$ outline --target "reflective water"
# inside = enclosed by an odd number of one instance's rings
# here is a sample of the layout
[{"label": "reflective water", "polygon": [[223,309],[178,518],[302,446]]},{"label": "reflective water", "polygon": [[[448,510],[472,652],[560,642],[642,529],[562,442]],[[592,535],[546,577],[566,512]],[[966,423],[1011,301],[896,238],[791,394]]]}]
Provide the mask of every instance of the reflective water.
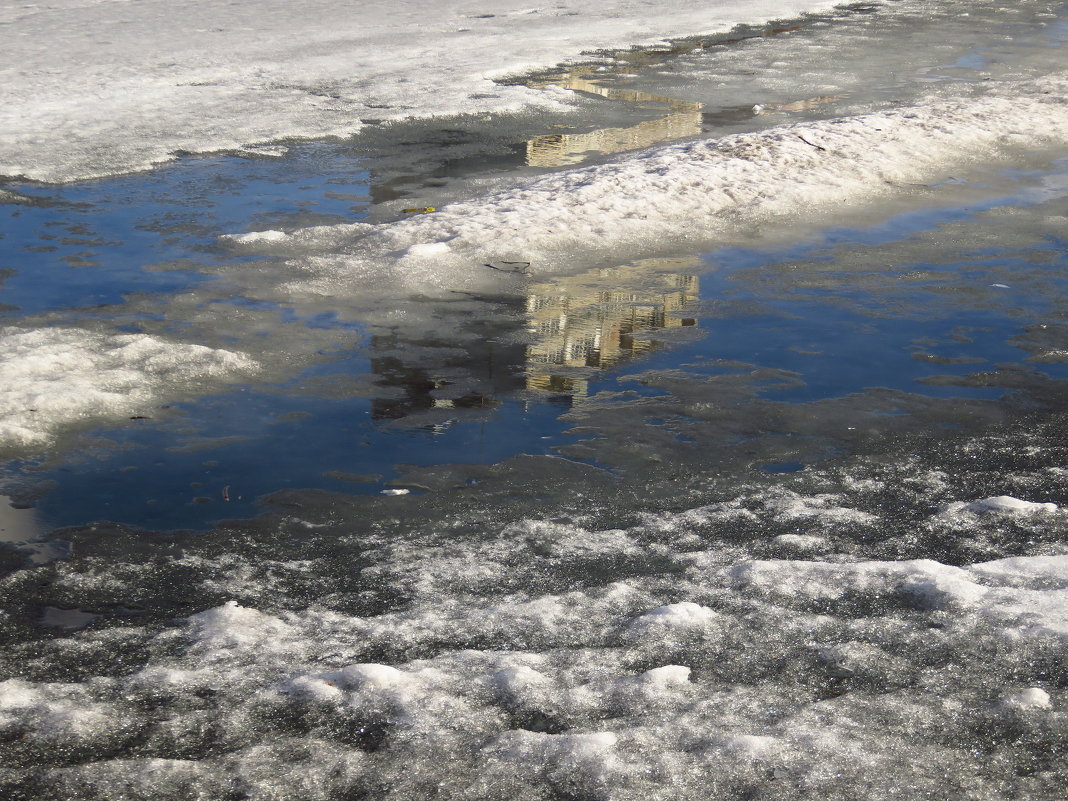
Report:
[{"label": "reflective water", "polygon": [[[373,494],[395,484],[420,491],[411,466],[492,463],[517,453],[558,453],[625,472],[632,462],[620,449],[639,430],[667,455],[721,448],[750,465],[786,473],[849,444],[854,425],[831,437],[826,427],[843,411],[820,402],[848,402],[853,416],[907,417],[935,399],[961,399],[984,415],[987,403],[1066,373],[1057,338],[1066,257],[1063,236],[1065,165],[1036,162],[1033,169],[935,189],[869,226],[797,233],[799,241],[613,265],[579,275],[531,279],[521,296],[459,296],[448,302],[397,294],[394,309],[366,308],[357,295],[308,304],[275,296],[288,265],[237,259],[216,244],[219,234],[357,220],[380,222],[521,178],[665,141],[744,130],[906,102],[930,90],[962,93],[990,78],[1042,73],[1061,63],[1066,27],[1061,3],[969,4],[969,18],[951,3],[844,11],[656,51],[637,51],[529,79],[534,85],[561,84],[583,94],[581,114],[554,118],[436,121],[379,127],[349,142],[291,145],[284,159],[249,153],[190,159],[151,173],[62,187],[12,186],[25,200],[0,206],[1,322],[37,325],[102,320],[115,327],[247,350],[269,367],[262,382],[196,401],[166,404],[124,425],[70,435],[54,452],[9,460],[3,468],[8,493],[33,512],[40,530],[105,518],[154,528],[205,527],[213,520],[253,515],[262,494],[294,486]],[[687,386],[682,407],[660,401]]]},{"label": "reflective water", "polygon": [[[546,453],[584,441],[590,431],[570,425],[605,393],[663,394],[665,387],[646,377],[674,371],[716,382],[730,376],[734,389],[705,388],[708,399],[765,430],[754,401],[801,403],[854,396],[857,408],[883,406],[883,395],[864,401],[861,394],[873,386],[933,398],[997,399],[1009,390],[997,381],[975,384],[964,377],[1003,366],[1029,374],[1066,377],[1065,360],[1034,341],[1035,326],[1057,324],[1068,261],[1059,214],[1066,209],[1063,162],[1042,202],[1029,201],[1027,189],[978,205],[905,214],[874,228],[827,231],[818,240],[778,249],[728,249],[697,258],[650,260],[529,285],[526,298],[465,298],[452,308],[438,301],[413,301],[422,308],[411,326],[322,323],[328,340],[349,329],[357,342],[282,380],[159,410],[160,417],[105,431],[50,461],[9,465],[17,497],[36,500],[37,514],[47,525],[72,525],[90,519],[112,519],[155,527],[200,526],[216,518],[253,515],[257,496],[285,487],[320,487],[349,492],[376,492],[405,471],[397,464],[491,463],[516,453]],[[569,455],[612,466],[615,459],[578,450]],[[778,423],[780,434],[796,433],[789,421]],[[720,438],[733,439],[734,425]]]}]

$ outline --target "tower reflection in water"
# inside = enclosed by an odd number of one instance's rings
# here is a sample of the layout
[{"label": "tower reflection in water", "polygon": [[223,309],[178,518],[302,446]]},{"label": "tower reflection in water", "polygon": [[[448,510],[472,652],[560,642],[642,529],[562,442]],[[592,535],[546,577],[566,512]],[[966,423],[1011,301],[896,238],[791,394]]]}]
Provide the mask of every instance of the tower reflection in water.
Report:
[{"label": "tower reflection in water", "polygon": [[527,142],[526,161],[529,166],[556,167],[578,164],[585,160],[589,153],[612,154],[645,148],[658,143],[677,140],[697,135],[702,131],[703,117],[701,104],[634,90],[602,85],[591,78],[599,77],[603,80],[606,76],[596,75],[594,66],[582,66],[549,76],[529,84],[536,88],[554,85],[571,90],[597,95],[609,100],[640,104],[654,104],[665,109],[661,116],[627,127],[605,128],[583,133],[548,134],[535,137]]},{"label": "tower reflection in water", "polygon": [[568,395],[585,396],[591,375],[659,347],[664,342],[654,334],[665,329],[697,326],[697,319],[687,313],[698,297],[699,283],[697,275],[681,272],[696,265],[697,259],[651,259],[530,286],[527,302],[528,319],[535,337],[526,354],[526,388]]},{"label": "tower reflection in water", "polygon": [[[455,313],[455,336],[449,340],[397,331],[373,338],[371,367],[378,387],[391,390],[371,402],[373,419],[407,428],[440,431],[463,419],[473,419],[508,399],[545,394],[569,403],[588,394],[588,382],[599,372],[660,347],[673,329],[698,325],[690,310],[698,297],[697,258],[644,260],[567,277],[548,278],[528,285],[525,298],[466,299]],[[437,319],[451,312],[446,305],[434,310]]]}]

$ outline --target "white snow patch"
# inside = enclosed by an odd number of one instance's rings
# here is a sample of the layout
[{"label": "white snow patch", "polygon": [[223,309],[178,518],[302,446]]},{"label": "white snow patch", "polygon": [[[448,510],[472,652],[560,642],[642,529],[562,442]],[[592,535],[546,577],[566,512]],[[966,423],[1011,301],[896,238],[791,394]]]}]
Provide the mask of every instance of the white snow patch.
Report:
[{"label": "white snow patch", "polygon": [[1043,689],[1036,687],[1024,689],[1006,692],[1000,697],[1000,705],[1006,708],[1019,710],[1042,709],[1048,709],[1051,705],[1050,695]]},{"label": "white snow patch", "polygon": [[272,251],[277,251],[280,246],[311,248],[321,247],[332,243],[341,235],[360,236],[373,231],[375,226],[365,223],[352,223],[324,226],[313,226],[288,233],[278,230],[255,231],[241,234],[229,234],[219,237],[222,242],[237,249],[256,251],[268,245]]},{"label": "white snow patch", "polygon": [[387,665],[368,663],[347,667],[337,675],[343,681],[345,686],[357,689],[365,687],[377,689],[385,689],[408,683],[409,677],[403,672]]},{"label": "white snow patch", "polygon": [[446,254],[449,250],[449,246],[445,241],[425,244],[416,244],[409,247],[405,253],[405,258],[429,258]]},{"label": "white snow patch", "polygon": [[541,673],[526,665],[521,665],[499,671],[493,675],[492,680],[493,684],[506,694],[513,697],[518,697],[532,689],[541,689],[547,682],[547,678]]},{"label": "white snow patch", "polygon": [[1021,557],[961,568],[941,564],[932,560],[916,560],[897,562],[862,562],[843,564],[797,561],[754,561],[733,566],[724,572],[739,586],[775,598],[801,600],[835,600],[851,597],[864,597],[875,600],[901,598],[909,599],[920,609],[960,613],[966,611],[987,619],[1010,639],[1052,637],[1068,639],[1068,605],[1065,601],[1064,588],[1068,586],[1068,557]]},{"label": "white snow patch", "polygon": [[258,649],[273,650],[277,645],[284,644],[292,628],[281,620],[253,609],[240,606],[233,600],[221,606],[193,615],[189,619],[196,650],[211,659],[223,658],[233,653],[253,652]]},{"label": "white snow patch", "polygon": [[956,577],[965,574],[961,568],[950,567],[931,560],[916,560],[897,562],[865,562],[841,564],[821,562],[774,560],[756,560],[727,568],[727,574],[742,586],[777,596],[787,596],[812,600],[841,598],[850,595],[885,595],[909,581],[934,576]]},{"label": "white snow patch", "polygon": [[994,583],[1001,586],[1015,586],[1038,589],[1068,589],[1068,555],[1061,554],[1048,556],[1013,557],[981,563],[971,566],[970,571],[987,583]]},{"label": "white snow patch", "polygon": [[1022,500],[1009,495],[1003,495],[972,502],[956,502],[948,504],[941,512],[942,516],[952,517],[965,513],[976,515],[991,514],[1010,516],[1026,516],[1041,513],[1052,513],[1058,511],[1058,506],[1053,503],[1039,503]]},{"label": "white snow patch", "polygon": [[6,327],[0,330],[0,447],[38,447],[50,444],[59,432],[73,425],[107,421],[150,410],[161,398],[203,388],[207,384],[237,379],[252,372],[257,364],[244,354],[197,345],[172,343],[144,334],[105,334],[72,328],[47,328],[31,329]]},{"label": "white snow patch", "polygon": [[523,7],[521,0],[484,0],[475,7],[460,3],[363,0],[357,11],[341,0],[252,0],[236,4],[197,0],[176,4],[168,0],[139,0],[135,3],[85,0],[32,6],[33,11],[6,17],[0,68],[0,174],[45,181],[67,181],[141,169],[171,159],[176,151],[199,152],[233,150],[275,155],[257,145],[289,137],[346,136],[360,129],[366,120],[507,112],[528,108],[566,109],[570,94],[495,83],[493,78],[546,68],[598,49],[657,43],[668,37],[723,31],[740,22],[760,22],[833,6],[829,0],[731,0],[682,6],[669,0],[571,0],[566,7]]},{"label": "white snow patch", "polygon": [[689,667],[678,665],[669,665],[648,670],[639,677],[647,685],[661,689],[666,689],[681,686],[688,684],[691,671]]},{"label": "white snow patch", "polygon": [[41,694],[31,683],[18,679],[8,679],[0,683],[0,711],[30,708],[39,703]]},{"label": "white snow patch", "polygon": [[58,684],[32,686],[27,682],[15,679],[0,682],[0,732],[24,731],[28,739],[50,746],[62,745],[67,746],[98,742],[114,735],[123,723],[108,705],[92,701],[83,686]]},{"label": "white snow patch", "polygon": [[649,611],[632,621],[628,628],[628,633],[632,636],[661,638],[673,631],[691,629],[703,629],[716,620],[717,616],[713,610],[692,602],[682,602],[663,606]]},{"label": "white snow patch", "polygon": [[290,235],[282,231],[272,229],[239,235],[228,235],[223,237],[224,241],[228,239],[236,243],[243,244],[277,243],[287,241],[291,238]]},{"label": "white snow patch", "polygon": [[619,739],[613,732],[598,732],[574,734],[542,734],[526,731],[510,731],[502,734],[486,748],[497,758],[513,764],[526,774],[543,777],[553,784],[574,783],[593,786],[605,781],[621,767],[613,749]]}]

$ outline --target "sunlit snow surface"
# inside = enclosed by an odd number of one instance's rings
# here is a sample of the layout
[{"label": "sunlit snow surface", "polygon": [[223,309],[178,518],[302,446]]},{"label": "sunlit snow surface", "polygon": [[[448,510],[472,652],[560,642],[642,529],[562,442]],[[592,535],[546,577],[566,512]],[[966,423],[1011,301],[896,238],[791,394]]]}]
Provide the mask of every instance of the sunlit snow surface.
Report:
[{"label": "sunlit snow surface", "polygon": [[668,37],[723,31],[740,22],[754,23],[835,5],[831,0],[728,0],[682,8],[666,0],[580,0],[542,6],[507,0],[481,0],[463,3],[410,0],[365,0],[355,7],[337,0],[269,0],[224,5],[208,0],[122,2],[61,0],[53,3],[5,7],[0,21],[4,31],[0,92],[0,173],[47,181],[70,180],[145,168],[174,157],[174,153],[225,150],[290,137],[344,136],[360,129],[366,122],[438,115],[500,113],[526,107],[557,108],[568,102],[566,92],[536,92],[522,86],[501,86],[492,79],[548,67],[594,49],[654,44]]},{"label": "sunlit snow surface", "polygon": [[5,446],[39,446],[49,444],[53,428],[73,419],[84,420],[149,410],[160,397],[207,380],[235,381],[253,372],[256,364],[241,354],[193,345],[172,345],[142,334],[102,335],[84,330],[56,328],[28,329],[0,328],[0,347],[5,355],[0,368],[0,441]]},{"label": "sunlit snow surface", "polygon": [[[1066,473],[1045,465],[1066,455],[1058,419],[1045,426],[1016,427],[984,438],[935,443],[915,439],[905,450],[760,486],[702,479],[649,480],[636,507],[631,490],[555,460],[528,460],[487,470],[479,487],[398,508],[396,498],[352,502],[291,495],[286,512],[256,524],[224,528],[207,538],[156,539],[101,526],[70,532],[77,551],[95,554],[12,575],[2,584],[9,636],[18,637],[36,608],[65,609],[91,596],[94,612],[113,623],[55,639],[8,645],[3,659],[20,675],[0,685],[6,781],[40,798],[468,798],[472,799],[647,798],[891,799],[963,789],[961,799],[1056,798],[1064,791],[1067,518],[1059,505],[988,494],[994,486],[1066,500]],[[524,507],[551,513],[554,519],[522,517]],[[53,614],[53,626],[86,624]]]},{"label": "sunlit snow surface", "polygon": [[[0,434],[11,506],[0,522],[0,797],[14,801],[466,799],[473,801],[1060,799],[1068,796],[1068,423],[1063,412],[1068,365],[1065,10],[1054,3],[908,3],[847,10],[645,52],[619,53],[504,87],[487,79],[577,57],[582,48],[647,42],[795,12],[784,4],[669,10],[656,2],[529,7],[492,3],[327,15],[305,4],[185,7],[198,29],[164,33],[173,4],[88,3],[8,9],[3,30],[14,35],[4,99],[25,106],[0,136],[7,171],[54,180],[146,167],[180,149],[233,151],[143,175],[56,188],[13,182],[0,191],[5,218]],[[255,141],[354,131],[351,142],[240,149]],[[378,125],[377,121],[460,111],[496,115],[523,106],[528,113]]]}]

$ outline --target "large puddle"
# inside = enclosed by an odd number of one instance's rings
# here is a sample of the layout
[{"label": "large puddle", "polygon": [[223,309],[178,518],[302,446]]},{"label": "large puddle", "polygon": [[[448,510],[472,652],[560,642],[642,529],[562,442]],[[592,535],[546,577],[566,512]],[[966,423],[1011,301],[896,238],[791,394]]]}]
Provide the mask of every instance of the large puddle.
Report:
[{"label": "large puddle", "polygon": [[[1004,381],[967,378],[1000,367],[1014,376],[1063,376],[1055,335],[1063,251],[1064,165],[1038,159],[1025,170],[971,175],[860,213],[839,229],[785,231],[776,245],[759,239],[714,252],[615,264],[569,276],[529,279],[520,295],[458,295],[446,302],[398,291],[392,310],[351,297],[291,301],[274,291],[289,269],[284,260],[238,260],[217,243],[221,234],[362,220],[385,222],[529,176],[655,144],[892,106],[934,92],[977,93],[988,79],[1040,74],[1058,66],[1066,30],[1063,6],[1031,2],[1023,7],[972,3],[965,18],[957,6],[857,7],[663,49],[605,54],[585,64],[527,79],[534,86],[560,85],[581,94],[580,113],[546,118],[461,119],[380,126],[349,142],[304,144],[192,159],[149,173],[60,187],[10,185],[24,200],[2,206],[3,323],[101,326],[168,336],[247,351],[268,366],[266,379],[211,397],[183,399],[138,411],[125,425],[70,432],[47,454],[19,454],[5,464],[6,491],[20,507],[32,506],[40,531],[102,518],[153,528],[204,527],[219,519],[254,515],[257,497],[282,488],[321,488],[360,494],[421,487],[404,476],[414,467],[450,463],[489,464],[515,454],[558,454],[619,470],[629,469],[612,451],[633,425],[671,449],[737,449],[737,441],[760,440],[738,464],[792,471],[848,445],[823,431],[803,448],[788,441],[813,427],[793,418],[826,414],[818,404],[835,398],[861,412],[905,417],[912,401],[890,402],[887,394],[990,403],[1009,392]],[[722,407],[730,420],[697,435],[685,409],[646,413],[680,381],[690,382],[693,404]],[[520,272],[520,263],[490,266]]]}]

